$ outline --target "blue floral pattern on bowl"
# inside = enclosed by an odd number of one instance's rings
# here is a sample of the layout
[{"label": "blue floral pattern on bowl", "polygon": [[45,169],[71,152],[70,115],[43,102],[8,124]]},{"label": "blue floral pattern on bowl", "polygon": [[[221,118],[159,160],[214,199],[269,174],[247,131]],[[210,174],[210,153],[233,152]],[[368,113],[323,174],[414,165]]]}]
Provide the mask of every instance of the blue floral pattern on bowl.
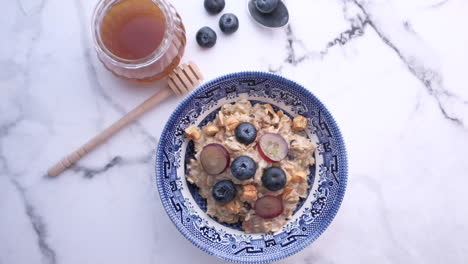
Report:
[{"label": "blue floral pattern on bowl", "polygon": [[[329,225],[339,208],[345,192],[347,179],[347,160],[345,146],[339,129],[332,116],[321,102],[310,92],[298,84],[274,74],[257,72],[242,72],[224,76],[203,85],[190,94],[177,108],[168,120],[161,137],[156,156],[156,182],[164,208],[172,221],[183,235],[199,248],[215,256],[231,261],[243,263],[264,263],[278,260],[296,253],[314,241]],[[189,185],[185,179],[185,159],[190,156],[190,142],[184,138],[184,129],[193,124],[200,126],[208,120],[212,120],[219,109],[223,104],[236,102],[241,99],[247,99],[253,102],[268,103],[290,115],[301,114],[309,119],[307,134],[318,146],[315,153],[316,163],[309,177],[310,189],[308,197],[299,205],[292,218],[279,232],[266,234],[246,234],[236,225],[228,225],[219,223],[205,213],[204,202],[194,187]]]}]

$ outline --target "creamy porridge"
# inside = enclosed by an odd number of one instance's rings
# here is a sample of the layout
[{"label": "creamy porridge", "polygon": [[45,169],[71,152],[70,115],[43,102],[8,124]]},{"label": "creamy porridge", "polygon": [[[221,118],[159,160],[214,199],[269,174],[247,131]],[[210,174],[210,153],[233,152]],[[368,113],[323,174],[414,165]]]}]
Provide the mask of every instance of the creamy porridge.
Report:
[{"label": "creamy porridge", "polygon": [[307,138],[305,132],[308,120],[304,117],[299,115],[292,119],[281,111],[275,111],[270,104],[257,104],[253,105],[247,100],[241,100],[233,104],[224,104],[215,119],[201,128],[190,126],[185,131],[186,137],[194,141],[195,149],[195,158],[190,160],[186,175],[188,182],[199,186],[199,194],[207,200],[207,213],[222,222],[229,223],[242,222],[242,228],[247,233],[255,233],[276,232],[289,220],[300,199],[307,196],[309,167],[315,163],[313,156],[316,145]]}]

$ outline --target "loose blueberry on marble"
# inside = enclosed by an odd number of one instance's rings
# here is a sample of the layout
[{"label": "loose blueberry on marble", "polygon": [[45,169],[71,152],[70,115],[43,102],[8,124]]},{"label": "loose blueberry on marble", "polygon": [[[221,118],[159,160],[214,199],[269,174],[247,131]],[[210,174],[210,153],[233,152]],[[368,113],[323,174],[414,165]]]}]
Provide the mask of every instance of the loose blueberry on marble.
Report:
[{"label": "loose blueberry on marble", "polygon": [[266,188],[271,191],[277,191],[281,189],[285,186],[286,182],[286,175],[282,168],[276,167],[270,167],[264,171],[263,175],[261,179],[262,183],[265,187]]},{"label": "loose blueberry on marble", "polygon": [[239,22],[237,16],[231,13],[227,13],[223,15],[222,15],[219,21],[219,26],[222,32],[229,34],[233,33],[237,31],[239,27]]},{"label": "loose blueberry on marble", "polygon": [[221,12],[224,9],[225,5],[225,1],[223,0],[205,0],[204,2],[204,6],[208,13],[209,12],[211,14],[217,14]]},{"label": "loose blueberry on marble", "polygon": [[233,182],[230,180],[221,180],[214,185],[212,191],[213,198],[218,202],[222,203],[226,203],[234,199],[235,196],[237,191],[235,186]]},{"label": "loose blueberry on marble", "polygon": [[255,141],[257,135],[257,131],[254,125],[248,122],[243,122],[236,127],[235,132],[235,136],[238,141],[243,144],[247,145]]},{"label": "loose blueberry on marble", "polygon": [[248,9],[250,14],[256,22],[264,26],[274,28],[283,27],[288,23],[289,19],[289,13],[287,8],[283,1],[279,1],[276,8],[275,8],[269,13],[262,13],[257,7],[256,0],[250,0],[248,4]]},{"label": "loose blueberry on marble", "polygon": [[246,180],[252,178],[255,174],[257,169],[257,165],[253,159],[247,156],[241,156],[237,158],[236,158],[231,165],[230,169],[234,177],[240,180]]},{"label": "loose blueberry on marble", "polygon": [[210,48],[214,46],[216,44],[217,36],[214,30],[209,27],[205,27],[207,26],[203,27],[197,32],[196,37],[197,42],[201,47],[206,48]]},{"label": "loose blueberry on marble", "polygon": [[271,13],[278,5],[280,1],[281,0],[255,0],[256,7],[260,12],[265,13]]}]

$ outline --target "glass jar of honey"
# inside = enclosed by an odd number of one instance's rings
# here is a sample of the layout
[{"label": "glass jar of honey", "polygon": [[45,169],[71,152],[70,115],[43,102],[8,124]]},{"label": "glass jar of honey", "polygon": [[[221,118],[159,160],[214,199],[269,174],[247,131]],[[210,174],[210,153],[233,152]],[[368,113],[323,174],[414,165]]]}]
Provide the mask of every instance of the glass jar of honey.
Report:
[{"label": "glass jar of honey", "polygon": [[185,28],[179,15],[171,4],[164,0],[100,0],[94,11],[92,27],[94,42],[98,57],[107,69],[116,75],[126,79],[144,81],[153,81],[158,80],[168,75],[177,67],[184,52],[186,43]]}]

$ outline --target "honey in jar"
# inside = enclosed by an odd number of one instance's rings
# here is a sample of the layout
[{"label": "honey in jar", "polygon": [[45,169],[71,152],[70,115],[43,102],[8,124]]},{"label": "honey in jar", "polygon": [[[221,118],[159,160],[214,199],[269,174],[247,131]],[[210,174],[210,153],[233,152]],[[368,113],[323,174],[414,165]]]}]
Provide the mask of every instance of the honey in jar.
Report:
[{"label": "honey in jar", "polygon": [[165,16],[159,7],[150,0],[124,0],[112,6],[104,17],[101,27],[101,38],[106,48],[115,55],[121,58],[129,60],[141,59],[149,55],[159,47],[163,39],[166,26]]},{"label": "honey in jar", "polygon": [[101,0],[96,8],[93,25],[95,42],[98,55],[104,66],[118,76],[129,79],[148,81],[160,79],[171,73],[174,68],[178,65],[183,54],[185,46],[185,30],[181,20],[175,9],[163,0]]}]

